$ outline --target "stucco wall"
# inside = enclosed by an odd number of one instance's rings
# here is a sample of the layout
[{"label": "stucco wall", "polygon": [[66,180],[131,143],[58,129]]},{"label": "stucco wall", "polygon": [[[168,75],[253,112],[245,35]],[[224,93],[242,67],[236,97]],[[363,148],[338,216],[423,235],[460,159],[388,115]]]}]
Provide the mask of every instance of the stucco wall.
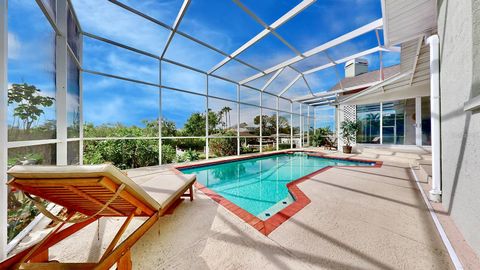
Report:
[{"label": "stucco wall", "polygon": [[[478,58],[480,32],[478,27],[480,0],[439,0],[438,30],[440,38],[440,61],[441,111],[442,171],[442,181],[443,203],[446,210],[450,213],[469,244],[480,255],[480,112],[464,112],[463,107],[465,102],[478,93],[478,80],[475,88],[474,78],[478,78],[478,75],[473,76],[474,70],[478,73],[479,62],[473,60],[473,53],[475,49]],[[472,13],[475,14],[476,26],[474,32],[472,29]],[[477,44],[474,50],[474,36]]]}]

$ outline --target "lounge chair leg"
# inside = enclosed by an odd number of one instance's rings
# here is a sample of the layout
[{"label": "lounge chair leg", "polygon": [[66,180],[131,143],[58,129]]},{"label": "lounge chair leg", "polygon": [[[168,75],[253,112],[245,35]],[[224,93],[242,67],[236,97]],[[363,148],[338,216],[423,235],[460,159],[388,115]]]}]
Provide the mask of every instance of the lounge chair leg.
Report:
[{"label": "lounge chair leg", "polygon": [[122,257],[121,256],[117,263],[117,270],[131,270],[132,268],[131,253],[129,249]]},{"label": "lounge chair leg", "polygon": [[49,251],[50,250],[46,249],[34,257],[30,260],[31,263],[35,263],[48,262],[49,260]]},{"label": "lounge chair leg", "polygon": [[190,201],[193,201],[193,185],[191,185],[189,189],[189,193]]}]

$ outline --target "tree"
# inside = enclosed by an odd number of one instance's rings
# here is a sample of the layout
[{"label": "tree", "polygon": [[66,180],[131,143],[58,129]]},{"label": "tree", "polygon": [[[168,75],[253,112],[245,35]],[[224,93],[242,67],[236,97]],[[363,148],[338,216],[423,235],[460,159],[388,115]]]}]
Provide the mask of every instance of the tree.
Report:
[{"label": "tree", "polygon": [[230,112],[232,109],[230,107],[226,106],[225,108],[224,106],[220,112],[221,113],[225,116],[225,121],[227,129],[229,126],[230,128],[231,123],[230,118]]},{"label": "tree", "polygon": [[[205,115],[200,113],[193,113],[187,120],[185,124],[182,132],[184,136],[205,136],[205,126],[206,124]],[[210,122],[209,125],[210,127]]]},{"label": "tree", "polygon": [[283,116],[279,116],[278,126],[279,132],[280,133],[286,134],[290,134],[290,129],[289,120]]},{"label": "tree", "polygon": [[177,131],[175,122],[166,120],[164,119],[162,122],[162,136],[171,136],[171,137],[175,136]]},{"label": "tree", "polygon": [[42,108],[51,107],[55,99],[53,97],[41,96],[41,90],[32,85],[26,83],[21,84],[13,84],[12,88],[8,89],[8,104],[18,103],[13,112],[14,118],[14,124],[16,118],[20,119],[23,123],[23,127],[26,131],[30,130],[34,122],[37,121],[44,112]]},{"label": "tree", "polygon": [[[276,134],[276,114],[271,115],[273,116],[263,115],[262,116],[262,122],[261,127],[263,131],[263,135],[267,136],[271,135]],[[260,123],[260,116],[256,116],[254,119],[254,124],[259,125]]]},{"label": "tree", "polygon": [[[268,116],[266,115],[262,115],[262,121],[261,125],[263,128],[266,124]],[[256,115],[258,116],[255,116],[254,120],[254,124],[256,125],[260,125],[260,115]]]}]

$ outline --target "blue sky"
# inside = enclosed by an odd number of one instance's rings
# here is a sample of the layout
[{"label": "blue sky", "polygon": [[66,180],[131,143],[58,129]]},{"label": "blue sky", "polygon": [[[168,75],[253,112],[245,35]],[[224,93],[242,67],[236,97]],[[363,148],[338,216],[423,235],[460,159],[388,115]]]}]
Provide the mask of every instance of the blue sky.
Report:
[{"label": "blue sky", "polygon": [[[9,62],[9,82],[27,82],[41,86],[46,94],[54,95],[54,81],[52,81],[51,40],[53,34],[45,18],[33,1],[11,0],[9,4]],[[319,0],[275,31],[302,53],[381,17],[380,0]],[[84,121],[97,124],[121,122],[127,125],[140,125],[142,120],[155,120],[160,114],[158,90],[153,86],[141,85],[93,75],[83,75],[84,101]],[[254,20],[232,1],[204,0],[192,0],[179,29],[184,32],[229,54],[263,30],[262,26]],[[126,11],[107,1],[89,0],[72,0],[83,30],[158,55],[162,53],[169,32],[164,28]],[[84,38],[84,68],[159,84],[159,64],[156,60],[89,38]],[[220,54],[176,34],[166,54],[167,58],[207,71],[225,57]],[[273,35],[269,35],[240,54],[238,58],[262,69],[271,67],[296,55]],[[206,98],[188,94],[177,95],[167,92],[162,97],[164,103],[162,115],[182,127],[186,119],[184,115],[205,110]],[[162,64],[162,84],[205,94],[205,78],[203,74],[183,69],[170,64]],[[182,4],[181,0],[146,0],[142,1],[121,0],[125,3],[171,26]],[[242,0],[242,3],[269,25],[301,2],[290,0]],[[374,31],[327,51],[330,57],[337,59],[378,46]],[[315,93],[325,91],[338,82],[338,75],[343,76],[343,64],[305,76]],[[241,80],[258,72],[234,60],[214,73],[235,80]],[[235,85],[219,80],[212,80],[210,94],[225,98],[236,98]],[[296,73],[287,68],[266,91],[277,94],[295,77]],[[321,65],[328,60],[323,53],[297,63],[293,66],[302,71]],[[303,80],[299,80],[284,96],[291,98],[309,93]],[[399,62],[399,54],[389,53],[384,55],[384,65],[389,66]],[[370,61],[370,70],[379,69],[379,53],[365,57]],[[271,75],[252,81],[250,85],[260,87]],[[255,96],[246,91],[241,95],[256,103]],[[218,100],[213,103],[216,107],[231,106]],[[55,117],[52,107],[46,114],[45,118]],[[43,48],[39,54],[37,48]]]}]

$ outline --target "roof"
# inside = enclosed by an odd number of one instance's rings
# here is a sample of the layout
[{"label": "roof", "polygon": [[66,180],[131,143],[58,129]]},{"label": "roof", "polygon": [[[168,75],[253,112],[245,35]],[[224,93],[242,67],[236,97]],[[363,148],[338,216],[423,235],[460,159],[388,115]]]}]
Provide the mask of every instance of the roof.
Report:
[{"label": "roof", "polygon": [[[352,88],[352,90],[356,90],[360,88],[365,88],[375,83],[380,81],[380,73],[379,75],[380,70],[373,71],[352,77],[342,79],[342,80],[330,89],[328,91],[340,90],[342,85],[344,89]],[[384,79],[387,79],[399,73],[400,71],[400,65],[395,65],[383,69],[384,75]]]}]

